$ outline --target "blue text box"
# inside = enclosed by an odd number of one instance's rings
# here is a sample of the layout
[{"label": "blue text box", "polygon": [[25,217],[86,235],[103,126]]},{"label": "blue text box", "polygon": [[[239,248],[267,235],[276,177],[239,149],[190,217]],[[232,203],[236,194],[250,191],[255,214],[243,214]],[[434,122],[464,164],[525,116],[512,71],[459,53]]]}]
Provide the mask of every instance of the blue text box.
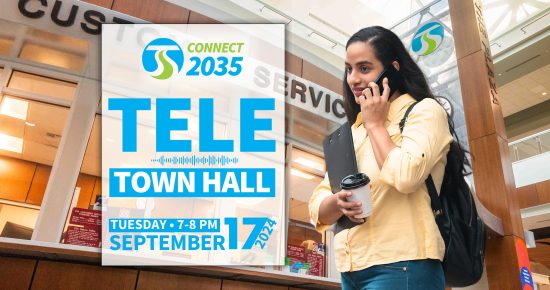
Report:
[{"label": "blue text box", "polygon": [[223,168],[110,168],[109,173],[109,197],[116,197],[275,197],[275,168],[237,168],[233,169]]}]

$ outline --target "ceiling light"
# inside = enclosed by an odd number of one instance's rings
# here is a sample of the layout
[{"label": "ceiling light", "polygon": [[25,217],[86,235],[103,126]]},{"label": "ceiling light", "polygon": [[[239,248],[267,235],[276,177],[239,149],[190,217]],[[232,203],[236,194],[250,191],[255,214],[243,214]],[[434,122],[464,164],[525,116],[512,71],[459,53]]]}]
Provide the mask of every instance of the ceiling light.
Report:
[{"label": "ceiling light", "polygon": [[293,20],[283,13],[272,8],[267,6],[262,6],[264,7],[260,8],[260,12],[262,13],[265,18],[275,23],[283,23],[288,24]]},{"label": "ceiling light", "polygon": [[37,125],[34,123],[29,122],[25,122],[26,125],[32,127],[33,127]]},{"label": "ceiling light", "polygon": [[28,106],[29,102],[21,100],[8,97],[5,97],[2,102],[0,106],[0,114],[6,115],[9,116],[23,120],[26,120],[27,116]]},{"label": "ceiling light", "polygon": [[547,92],[542,92],[543,97],[544,96],[547,95]]},{"label": "ceiling light", "polygon": [[311,160],[303,157],[300,157],[296,159],[295,158],[294,162],[313,169],[323,172],[324,170],[323,165],[318,162],[314,161]]},{"label": "ceiling light", "polygon": [[308,36],[311,40],[313,42],[321,46],[328,46],[332,48],[334,48],[337,44],[337,43],[327,38],[327,37],[316,32],[311,32]]},{"label": "ceiling light", "polygon": [[313,175],[309,174],[297,169],[292,168],[291,170],[291,174],[298,177],[309,180],[313,179],[314,177]]},{"label": "ceiling light", "polygon": [[0,134],[0,150],[5,150],[14,152],[18,153],[22,153],[22,151],[23,139],[21,138],[15,137],[1,133]]}]

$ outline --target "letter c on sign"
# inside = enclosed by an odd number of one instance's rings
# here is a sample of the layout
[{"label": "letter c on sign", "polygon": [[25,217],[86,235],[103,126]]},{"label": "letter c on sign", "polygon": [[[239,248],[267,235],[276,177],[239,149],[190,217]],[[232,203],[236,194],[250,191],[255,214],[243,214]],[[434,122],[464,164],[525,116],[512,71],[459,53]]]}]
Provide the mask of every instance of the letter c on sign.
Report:
[{"label": "letter c on sign", "polygon": [[[18,4],[18,7],[21,13],[22,14],[27,17],[36,19],[41,17],[46,13],[42,10],[38,10],[33,12],[28,10],[27,9],[26,5],[27,7],[28,2],[31,2],[28,0],[20,0]],[[40,2],[43,7],[47,7],[47,0],[40,0]]]}]

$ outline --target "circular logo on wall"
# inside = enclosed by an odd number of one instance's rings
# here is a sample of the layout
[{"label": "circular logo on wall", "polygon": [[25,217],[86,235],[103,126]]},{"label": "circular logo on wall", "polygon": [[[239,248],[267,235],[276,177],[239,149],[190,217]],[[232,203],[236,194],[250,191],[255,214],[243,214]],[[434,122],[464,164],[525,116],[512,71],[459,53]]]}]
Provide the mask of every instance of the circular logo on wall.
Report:
[{"label": "circular logo on wall", "polygon": [[165,38],[157,38],[149,43],[144,49],[142,55],[142,63],[145,70],[150,73],[151,76],[157,79],[162,80],[170,78],[176,69],[178,73],[183,68],[184,56],[182,49],[176,42],[171,39]]},{"label": "circular logo on wall", "polygon": [[412,51],[416,54],[420,56],[425,56],[430,54],[436,50],[443,41],[444,37],[444,28],[442,24],[436,21],[432,21],[420,27],[413,37],[412,44]]},{"label": "circular logo on wall", "polygon": [[438,67],[444,64],[449,61],[454,52],[454,42],[452,37],[445,37],[439,47],[432,53],[428,57],[424,57],[418,60],[425,65],[432,68]]}]

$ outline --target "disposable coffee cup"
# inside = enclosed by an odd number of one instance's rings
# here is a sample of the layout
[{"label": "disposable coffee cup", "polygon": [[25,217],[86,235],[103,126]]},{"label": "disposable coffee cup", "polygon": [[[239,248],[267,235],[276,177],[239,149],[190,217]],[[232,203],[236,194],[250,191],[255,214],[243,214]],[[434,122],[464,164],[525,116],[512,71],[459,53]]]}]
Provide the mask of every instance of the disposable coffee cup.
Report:
[{"label": "disposable coffee cup", "polygon": [[349,175],[342,179],[341,184],[341,188],[352,192],[352,196],[347,197],[347,201],[352,202],[360,201],[362,205],[363,214],[353,216],[356,218],[365,218],[372,213],[372,201],[370,189],[368,185],[370,181],[369,177],[363,173],[356,173],[358,174]]}]

